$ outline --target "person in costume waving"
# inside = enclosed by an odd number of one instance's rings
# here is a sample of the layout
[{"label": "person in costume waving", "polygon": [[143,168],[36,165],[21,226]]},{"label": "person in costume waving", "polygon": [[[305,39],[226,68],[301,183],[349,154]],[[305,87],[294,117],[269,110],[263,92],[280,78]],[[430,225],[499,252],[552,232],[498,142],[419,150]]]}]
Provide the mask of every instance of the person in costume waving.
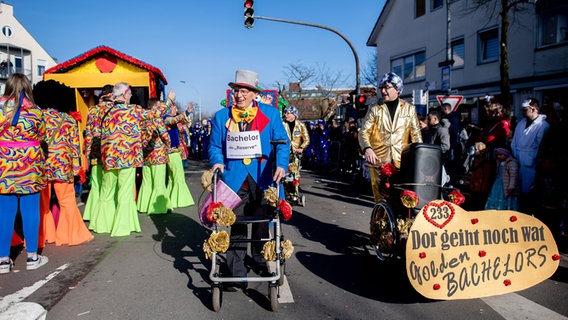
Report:
[{"label": "person in costume waving", "polygon": [[[125,82],[118,82],[113,89],[113,106],[106,117],[101,122],[101,149],[103,168],[103,177],[99,200],[88,228],[98,233],[110,233],[111,237],[130,235],[131,232],[141,232],[135,198],[136,174],[136,168],[143,166],[143,158],[140,123],[145,119],[161,116],[150,110],[145,110],[140,105],[129,104],[133,95],[131,86]],[[116,196],[116,206],[114,201]]]},{"label": "person in costume waving", "polygon": [[[166,194],[166,169],[168,161],[168,149],[170,145],[170,137],[163,121],[161,117],[143,120],[142,123],[142,137],[144,161],[144,165],[142,169],[142,182],[137,200],[137,207],[139,212],[151,214],[163,214],[167,213],[168,198]],[[159,114],[165,113],[166,105],[156,98],[151,98],[148,103],[148,109],[153,110]]]},{"label": "person in costume waving", "polygon": [[[279,183],[285,176],[289,161],[290,144],[278,109],[258,102],[255,99],[259,93],[258,84],[258,76],[256,72],[245,70],[237,70],[236,75],[236,81],[228,83],[232,90],[232,97],[233,105],[218,111],[213,118],[208,154],[213,173],[217,169],[221,172],[223,181],[244,201],[233,210],[236,216],[251,215],[267,215],[269,208],[263,196],[265,190],[272,186],[274,182]],[[244,264],[247,247],[247,243],[237,243],[232,240],[227,253],[227,264],[232,277],[246,276],[247,270]],[[263,243],[259,241],[251,245],[252,256],[257,271],[262,274],[266,269],[266,264],[261,253]],[[268,227],[266,223],[258,223],[252,225],[252,239],[268,238]],[[231,239],[245,238],[247,231],[247,224],[236,224],[231,227]],[[272,153],[271,140],[281,140],[287,143],[276,145],[275,157]],[[280,199],[284,198],[283,188],[280,188]]]}]

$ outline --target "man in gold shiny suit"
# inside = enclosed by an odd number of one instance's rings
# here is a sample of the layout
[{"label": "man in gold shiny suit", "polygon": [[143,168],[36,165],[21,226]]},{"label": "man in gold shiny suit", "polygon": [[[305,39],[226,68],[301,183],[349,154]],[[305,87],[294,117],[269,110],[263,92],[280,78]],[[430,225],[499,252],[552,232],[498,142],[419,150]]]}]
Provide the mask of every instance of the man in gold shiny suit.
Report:
[{"label": "man in gold shiny suit", "polygon": [[380,180],[380,166],[391,162],[400,170],[401,153],[404,147],[409,144],[422,142],[419,119],[418,119],[415,106],[399,98],[403,88],[403,80],[394,73],[386,73],[379,81],[379,88],[383,103],[370,107],[363,121],[359,134],[359,144],[364,153],[365,162],[369,168],[372,187],[375,203],[384,197],[379,188]]},{"label": "man in gold shiny suit", "polygon": [[[290,141],[290,161],[289,171],[291,175],[293,175],[292,181],[287,177],[285,182],[286,186],[286,196],[293,202],[298,202],[302,205],[304,205],[303,197],[300,196],[299,188],[300,180],[300,166],[303,153],[310,143],[310,138],[309,133],[305,125],[298,119],[299,113],[298,109],[293,106],[289,106],[284,109],[284,126]],[[288,194],[289,189],[291,192]]]}]

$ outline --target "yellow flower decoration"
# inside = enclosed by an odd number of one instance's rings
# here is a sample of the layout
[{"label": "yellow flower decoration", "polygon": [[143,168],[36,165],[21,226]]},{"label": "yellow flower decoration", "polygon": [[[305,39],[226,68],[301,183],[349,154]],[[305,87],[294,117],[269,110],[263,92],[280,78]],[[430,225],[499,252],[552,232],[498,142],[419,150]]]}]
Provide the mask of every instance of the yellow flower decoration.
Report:
[{"label": "yellow flower decoration", "polygon": [[230,208],[224,206],[220,206],[222,207],[215,208],[213,211],[213,216],[215,219],[218,225],[223,226],[231,226],[236,220],[236,216],[231,208]]},{"label": "yellow flower decoration", "polygon": [[383,216],[372,221],[370,225],[371,233],[370,239],[372,244],[380,246],[382,251],[383,248],[384,250],[384,246],[390,246],[392,243],[392,239],[390,239],[391,235],[388,231],[388,226],[389,224],[387,214],[384,214]]},{"label": "yellow flower decoration", "polygon": [[411,227],[412,223],[412,221],[411,220],[407,218],[408,219],[397,219],[397,228],[400,234],[403,235],[408,235],[410,227]]},{"label": "yellow flower decoration", "polygon": [[297,173],[299,172],[299,168],[298,164],[294,163],[290,163],[289,166],[289,171],[292,173]]},{"label": "yellow flower decoration", "polygon": [[264,196],[264,198],[269,205],[273,207],[275,207],[277,206],[279,201],[277,191],[278,190],[274,187],[270,187],[265,191]]},{"label": "yellow flower decoration", "polygon": [[267,241],[264,245],[262,250],[261,252],[263,256],[266,261],[275,261],[276,259],[275,246],[275,241]]},{"label": "yellow flower decoration", "polygon": [[205,254],[205,258],[208,260],[211,260],[212,258],[212,252],[211,248],[208,243],[206,239],[203,244],[203,250]]},{"label": "yellow flower decoration", "polygon": [[229,234],[224,230],[222,230],[218,232],[212,232],[212,233],[207,241],[207,243],[212,251],[217,252],[225,253],[227,250],[229,246]]},{"label": "yellow flower decoration", "polygon": [[[263,256],[266,261],[276,261],[276,252],[275,248],[276,244],[274,240],[265,243],[261,252]],[[282,251],[281,252],[281,258],[284,260],[289,259],[292,255],[294,251],[294,248],[290,240],[285,240],[280,243]]]},{"label": "yellow flower decoration", "polygon": [[285,259],[289,259],[292,255],[294,251],[294,248],[291,241],[289,240],[285,240],[281,242],[282,252],[282,259],[287,260]]},{"label": "yellow flower decoration", "polygon": [[419,204],[419,199],[416,193],[412,191],[408,190],[404,190],[406,191],[403,191],[400,198],[404,206],[409,209],[414,208]]},{"label": "yellow flower decoration", "polygon": [[207,170],[203,172],[201,176],[201,185],[204,190],[208,192],[212,192],[213,184],[213,172]]}]

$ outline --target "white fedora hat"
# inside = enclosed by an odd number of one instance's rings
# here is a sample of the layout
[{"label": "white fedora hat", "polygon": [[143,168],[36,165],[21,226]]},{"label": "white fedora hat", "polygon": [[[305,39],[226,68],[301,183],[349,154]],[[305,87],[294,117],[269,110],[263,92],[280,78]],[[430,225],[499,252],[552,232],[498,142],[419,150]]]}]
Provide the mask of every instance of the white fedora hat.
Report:
[{"label": "white fedora hat", "polygon": [[230,82],[228,85],[232,88],[239,87],[243,87],[251,89],[257,91],[261,91],[257,88],[258,84],[258,74],[255,72],[247,70],[238,70],[237,69],[236,74],[235,82]]}]

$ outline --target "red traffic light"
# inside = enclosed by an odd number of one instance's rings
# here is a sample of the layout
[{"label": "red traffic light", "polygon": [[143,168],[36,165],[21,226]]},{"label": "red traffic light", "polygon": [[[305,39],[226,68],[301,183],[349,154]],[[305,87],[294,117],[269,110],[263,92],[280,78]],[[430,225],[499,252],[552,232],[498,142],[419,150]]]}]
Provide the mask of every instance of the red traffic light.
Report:
[{"label": "red traffic light", "polygon": [[254,23],[254,7],[253,9],[254,1],[252,0],[245,0],[244,3],[244,26],[249,29],[253,27]]},{"label": "red traffic light", "polygon": [[357,102],[361,104],[365,104],[367,99],[366,96],[363,95],[359,95],[357,98]]}]

